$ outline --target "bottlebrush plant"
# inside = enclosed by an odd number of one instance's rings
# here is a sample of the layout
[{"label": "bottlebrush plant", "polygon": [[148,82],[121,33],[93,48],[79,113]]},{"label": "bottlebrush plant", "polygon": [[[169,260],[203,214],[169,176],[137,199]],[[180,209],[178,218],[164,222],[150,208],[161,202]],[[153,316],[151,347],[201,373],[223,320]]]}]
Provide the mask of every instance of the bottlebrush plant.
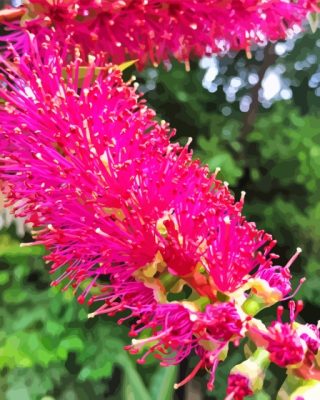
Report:
[{"label": "bottlebrush plant", "polygon": [[[240,400],[261,390],[266,369],[271,362],[286,369],[288,378],[279,393],[279,399],[313,399],[320,386],[320,335],[316,325],[295,322],[303,304],[291,300],[298,288],[292,289],[290,267],[300,253],[299,248],[285,266],[277,265],[277,255],[272,252],[276,242],[271,235],[259,229],[242,215],[245,193],[236,201],[226,184],[218,179],[218,169],[212,175],[207,167],[192,159],[189,143],[184,147],[170,141],[175,132],[163,121],[157,121],[155,112],[148,108],[132,83],[123,81],[118,67],[106,63],[107,59],[121,60],[128,55],[140,56],[141,65],[153,57],[144,45],[144,36],[140,41],[128,39],[140,47],[138,53],[120,42],[121,53],[115,52],[113,35],[107,35],[110,49],[102,39],[100,52],[85,48],[88,32],[88,21],[92,18],[100,29],[106,29],[104,19],[114,21],[113,13],[130,17],[134,24],[150,27],[146,22],[151,14],[147,13],[143,22],[133,14],[152,8],[162,26],[160,15],[172,18],[173,11],[185,19],[184,2],[115,2],[37,2],[39,17],[22,30],[9,35],[7,40],[19,39],[8,45],[2,61],[2,83],[0,95],[5,102],[0,109],[0,173],[7,202],[17,216],[26,218],[32,225],[36,244],[43,244],[48,250],[46,257],[56,278],[52,282],[53,287],[65,281],[64,291],[71,285],[80,303],[87,302],[93,309],[89,316],[119,314],[119,323],[129,322],[132,341],[125,349],[139,356],[138,362],[142,363],[152,354],[163,367],[179,363],[191,354],[198,356],[198,363],[190,374],[174,386],[178,388],[189,381],[202,369],[208,370],[208,389],[213,390],[216,369],[228,356],[229,347],[246,341],[249,349],[243,362],[231,369],[225,400]],[[256,32],[241,42],[241,35],[226,25],[223,40],[233,48],[246,48],[259,37],[274,38],[259,21],[267,19],[269,28],[272,20],[279,27],[271,33],[281,38],[287,27],[301,21],[312,3],[276,3],[281,6],[269,21],[268,6],[231,2],[232,10],[223,5],[223,12],[238,18],[253,13],[256,26],[243,19],[241,32]],[[186,62],[191,52],[202,56],[207,50],[207,39],[216,41],[220,36],[212,29],[202,44],[200,35],[199,47],[184,41],[179,30],[176,38],[179,48],[164,40],[162,48],[149,44],[158,51],[155,62],[166,61],[171,54]],[[283,306],[279,305],[277,319],[267,326],[255,316],[260,310],[289,299],[290,320],[282,321]],[[211,7],[215,10],[223,4],[208,0],[206,18],[214,28],[214,17],[209,21]],[[192,5],[200,18],[203,3],[194,1]],[[232,32],[238,46],[233,46],[225,32]],[[70,32],[63,43],[60,28]],[[202,28],[206,30],[206,20],[200,20]]]}]

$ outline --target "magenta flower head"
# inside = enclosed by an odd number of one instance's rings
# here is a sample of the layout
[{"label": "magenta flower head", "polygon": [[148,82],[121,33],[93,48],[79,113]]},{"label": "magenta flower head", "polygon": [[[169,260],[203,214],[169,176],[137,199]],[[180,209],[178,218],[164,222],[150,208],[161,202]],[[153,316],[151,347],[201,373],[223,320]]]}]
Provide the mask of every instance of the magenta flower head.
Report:
[{"label": "magenta flower head", "polygon": [[303,307],[302,301],[295,302],[291,300],[289,303],[290,315],[290,322],[282,322],[281,318],[284,310],[282,306],[278,306],[278,316],[277,321],[272,322],[266,330],[262,325],[261,329],[254,326],[249,328],[252,334],[251,338],[255,341],[258,346],[262,346],[270,353],[269,357],[272,362],[282,367],[287,367],[300,377],[306,369],[306,364],[310,365],[308,368],[311,373],[313,368],[312,365],[315,360],[315,356],[318,352],[320,343],[319,338],[319,329],[313,325],[302,325],[294,321]]},{"label": "magenta flower head", "polygon": [[232,338],[240,337],[243,327],[243,323],[239,314],[235,307],[232,303],[219,303],[213,305],[211,304],[207,305],[201,321],[204,325],[206,329],[206,336],[213,341],[219,341],[228,342]]},{"label": "magenta flower head", "polygon": [[[200,359],[193,370],[176,388],[187,382],[202,368],[210,372],[208,388],[213,389],[216,369],[227,355],[230,343],[236,345],[249,331],[251,318],[244,308],[252,280],[263,279],[272,286],[277,284],[281,267],[271,265],[275,256],[269,252],[275,243],[270,235],[260,230],[242,216],[243,196],[237,202],[226,186],[208,168],[193,160],[189,147],[169,142],[174,133],[164,121],[158,122],[153,110],[149,109],[132,84],[123,82],[120,71],[104,62],[104,56],[91,57],[85,68],[77,47],[69,64],[65,63],[67,46],[61,47],[54,33],[50,31],[43,40],[30,34],[28,38],[30,53],[21,56],[10,46],[11,62],[3,58],[0,95],[6,102],[0,109],[0,177],[5,183],[4,192],[16,215],[24,217],[32,224],[36,243],[44,245],[48,249],[47,261],[51,263],[51,273],[55,276],[52,285],[64,283],[63,290],[71,286],[80,303],[86,302],[94,308],[89,317],[102,314],[113,316],[122,313],[118,323],[129,320],[132,343],[126,348],[133,353],[143,352],[139,359],[141,363],[152,353],[164,366],[178,363],[193,352]],[[258,332],[274,361],[281,365],[291,365],[304,359],[308,348],[317,349],[313,334],[308,342],[298,331],[278,321],[266,331]],[[282,349],[288,350],[290,361],[280,359]]]},{"label": "magenta flower head", "polygon": [[[256,283],[255,285],[260,288],[256,288],[258,295],[272,297],[272,294],[276,302],[281,299],[284,300],[286,296],[290,293],[291,289],[291,278],[290,267],[300,254],[302,250],[298,247],[296,252],[290,259],[284,267],[278,266],[262,266],[258,271],[255,277],[258,280],[263,284],[261,285],[267,285],[266,291],[263,291],[261,286]],[[299,289],[304,280],[302,279],[298,288]],[[294,296],[297,290],[290,296]]]},{"label": "magenta flower head", "polygon": [[[85,0],[52,1],[48,0],[31,0],[26,6],[26,15],[23,20],[22,31],[26,28],[39,34],[39,27],[45,29],[49,26],[53,27],[62,43],[65,41],[66,31],[70,34],[73,43],[78,45],[83,55],[105,52],[114,63],[122,63],[126,58],[138,59],[140,67],[149,62],[156,66],[161,62],[167,62],[173,57],[187,64],[191,55],[199,57],[210,54],[243,49],[249,52],[252,44],[264,44],[268,40],[284,39],[288,31],[299,28],[309,12],[318,10],[316,1],[312,0],[287,1],[283,0],[270,1],[204,0],[193,0],[189,1],[177,0],[172,1],[142,0],[107,1]],[[19,38],[14,36],[10,40]]]},{"label": "magenta flower head", "polygon": [[182,304],[173,302],[168,304],[160,304],[155,307],[149,307],[146,305],[138,310],[143,315],[134,327],[134,334],[137,335],[144,329],[151,329],[153,334],[144,339],[132,339],[132,346],[128,346],[129,351],[134,353],[151,343],[152,344],[145,353],[143,357],[137,361],[144,364],[146,356],[155,352],[155,357],[161,359],[161,365],[166,366],[179,363],[190,354],[197,341],[194,335],[194,323],[197,318],[197,312],[188,308],[188,303]]},{"label": "magenta flower head", "polygon": [[271,361],[280,366],[285,367],[298,364],[303,361],[304,355],[304,348],[301,340],[298,334],[292,329],[290,324],[286,323],[281,323],[275,322],[269,329],[268,342],[267,349],[270,353],[270,357]]},{"label": "magenta flower head", "polygon": [[250,382],[249,378],[248,378],[242,374],[238,373],[234,373],[229,376],[228,381],[227,395],[228,395],[225,400],[242,400],[248,396],[252,396],[254,393],[250,387]]}]

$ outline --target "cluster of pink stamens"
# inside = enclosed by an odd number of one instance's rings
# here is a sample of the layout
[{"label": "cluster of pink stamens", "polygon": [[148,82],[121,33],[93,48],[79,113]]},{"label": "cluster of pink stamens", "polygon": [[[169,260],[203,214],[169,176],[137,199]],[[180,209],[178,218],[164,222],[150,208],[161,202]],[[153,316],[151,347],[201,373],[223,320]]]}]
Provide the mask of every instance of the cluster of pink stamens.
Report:
[{"label": "cluster of pink stamens", "polygon": [[65,43],[66,31],[72,35],[72,43],[78,45],[82,54],[97,54],[104,50],[113,62],[119,63],[127,59],[137,59],[140,66],[150,62],[154,65],[164,62],[168,63],[172,56],[188,65],[190,55],[201,56],[216,53],[244,49],[249,53],[252,43],[263,44],[268,40],[284,39],[290,29],[295,30],[301,26],[308,13],[318,10],[316,0],[299,0],[295,1],[277,0],[268,1],[254,0],[191,0],[187,1],[175,0],[160,1],[156,0],[68,0],[30,0],[21,10],[11,9],[12,17],[7,11],[3,17],[9,20],[26,12],[19,35],[13,34],[11,40],[15,40],[19,46],[23,47],[24,33],[27,30],[43,36],[52,25],[61,41]]},{"label": "cluster of pink stamens", "polygon": [[[142,363],[151,354],[164,366],[178,364],[192,353],[199,358],[194,369],[176,388],[191,380],[201,368],[209,372],[208,390],[213,390],[216,369],[228,353],[230,345],[238,346],[241,341],[248,338],[255,349],[251,357],[231,371],[226,399],[241,400],[259,389],[265,367],[271,361],[305,379],[319,379],[320,371],[317,361],[320,340],[317,326],[294,323],[301,306],[290,302],[290,323],[281,322],[281,307],[277,321],[267,327],[254,316],[264,308],[291,297],[290,267],[300,253],[300,248],[284,267],[272,263],[279,257],[271,252],[276,243],[271,236],[246,220],[242,213],[244,193],[237,202],[226,184],[217,178],[218,169],[212,175],[207,167],[192,159],[189,143],[184,147],[170,141],[174,132],[165,121],[158,122],[154,111],[149,109],[131,82],[123,82],[120,71],[114,66],[105,64],[106,53],[81,60],[81,49],[77,48],[66,57],[71,41],[61,47],[60,35],[48,30],[45,35],[26,35],[28,52],[22,56],[16,46],[7,46],[7,58],[1,58],[1,79],[0,96],[6,101],[0,108],[0,178],[5,181],[4,190],[8,202],[17,216],[25,217],[32,225],[36,244],[43,244],[48,250],[47,261],[51,263],[51,272],[54,276],[53,286],[65,283],[62,290],[72,287],[80,304],[87,302],[93,309],[89,317],[105,314],[111,316],[120,314],[119,323],[129,322],[132,342],[126,349],[139,356],[138,362]],[[41,5],[43,13],[53,21],[65,21],[65,27],[78,25],[79,11],[86,17],[99,19],[98,29],[104,29],[106,15],[118,15],[111,27],[121,22],[122,14],[130,15],[135,2],[117,1],[93,3],[92,14],[84,12],[84,3],[32,1]],[[157,16],[173,14],[184,20],[188,17],[182,10],[185,3],[173,1],[156,10],[157,1],[143,2],[145,7],[153,7]],[[165,59],[172,53],[182,60],[203,44],[199,47],[189,46],[187,50],[181,42],[178,50],[155,47],[156,60]],[[299,4],[279,1],[280,10],[300,10],[289,20],[296,23],[306,10]],[[232,1],[221,13],[234,7],[232,15],[242,15],[244,4]],[[121,43],[124,53],[113,53],[119,59],[135,51]],[[85,23],[84,30],[73,28],[79,36],[87,34]],[[201,2],[193,1],[188,6],[201,9]],[[254,375],[248,370],[255,364],[259,373]],[[213,7],[223,7],[217,1],[207,1]],[[268,13],[268,7],[260,5],[259,13]],[[140,19],[136,19],[137,29],[144,26]],[[250,13],[257,9],[258,4],[252,4]],[[139,12],[146,12],[138,0]]]}]

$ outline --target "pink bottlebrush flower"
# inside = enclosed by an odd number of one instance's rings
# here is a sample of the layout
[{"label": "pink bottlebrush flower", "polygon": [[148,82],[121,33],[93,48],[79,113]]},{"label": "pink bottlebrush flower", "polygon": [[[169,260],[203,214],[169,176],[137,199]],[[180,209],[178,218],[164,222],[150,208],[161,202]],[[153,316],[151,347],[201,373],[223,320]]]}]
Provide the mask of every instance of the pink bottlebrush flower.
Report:
[{"label": "pink bottlebrush flower", "polygon": [[[16,213],[27,218],[36,226],[45,226],[37,233],[38,241],[53,250],[47,259],[53,262],[52,272],[69,265],[61,277],[67,278],[77,286],[87,278],[95,280],[101,275],[116,274],[125,281],[138,269],[152,262],[157,252],[161,253],[169,272],[182,277],[197,289],[198,281],[192,276],[196,270],[205,282],[198,283],[200,293],[206,288],[213,293],[212,285],[222,291],[233,291],[240,287],[252,269],[267,261],[257,250],[271,238],[238,215],[243,202],[236,203],[227,188],[196,161],[192,161],[190,152],[176,144],[169,144],[170,130],[166,124],[154,122],[154,113],[141,102],[131,86],[122,82],[119,74],[108,67],[92,86],[91,81],[95,66],[91,65],[79,95],[77,77],[80,59],[65,68],[53,43],[42,43],[40,55],[36,51],[36,40],[33,41],[35,53],[17,59],[14,65],[7,64],[11,78],[15,79],[14,87],[8,80],[8,89],[2,89],[2,95],[9,103],[1,110],[2,140],[2,175],[9,185],[8,196],[12,204],[21,199]],[[41,57],[48,64],[42,64]]]},{"label": "pink bottlebrush flower", "polygon": [[203,312],[199,312],[191,319],[194,321],[193,334],[196,339],[195,351],[200,360],[188,376],[175,386],[176,389],[185,384],[195,376],[199,369],[205,368],[211,373],[207,385],[208,390],[213,390],[216,370],[219,363],[221,354],[227,352],[229,343],[233,341],[237,343],[242,335],[243,323],[235,307],[232,303],[217,303],[213,305],[208,304]]},{"label": "pink bottlebrush flower", "polygon": [[197,353],[203,362],[203,366],[210,372],[210,377],[207,386],[208,390],[213,390],[216,370],[220,361],[220,357],[223,352],[227,352],[228,348],[228,343],[233,341],[237,345],[241,336],[244,325],[238,312],[233,303],[218,303],[213,305],[207,305],[204,313],[199,319],[199,327],[204,328],[204,332],[199,335],[199,348],[197,349]]},{"label": "pink bottlebrush flower", "polygon": [[149,354],[154,353],[156,358],[160,358],[162,366],[174,365],[179,363],[190,354],[198,341],[194,336],[194,322],[197,318],[197,312],[186,307],[185,305],[177,303],[169,303],[167,304],[158,304],[156,307],[145,305],[138,309],[141,314],[141,319],[137,321],[133,329],[136,335],[146,329],[151,329],[152,334],[146,338],[132,340],[132,345],[126,347],[129,351],[135,353],[147,346],[148,350],[144,353],[143,357],[138,360],[139,363],[144,363],[146,358]]},{"label": "pink bottlebrush flower", "polygon": [[267,263],[267,254],[265,255],[258,251],[272,239],[271,235],[267,234],[263,231],[257,231],[255,224],[244,220],[242,216],[235,216],[231,218],[227,216],[220,221],[220,229],[218,233],[212,241],[212,245],[208,247],[206,254],[204,257],[208,264],[207,267],[209,273],[212,278],[217,289],[223,292],[233,292],[247,281],[249,272],[258,266],[263,265]]},{"label": "pink bottlebrush flower", "polygon": [[290,312],[290,323],[282,322],[281,318],[284,310],[282,306],[278,306],[278,316],[277,321],[272,322],[266,331],[255,328],[257,327],[249,328],[253,335],[251,336],[258,346],[264,347],[270,354],[270,360],[276,364],[282,367],[298,368],[302,363],[305,357],[308,347],[305,340],[300,335],[294,322],[298,314],[302,308],[302,303],[298,301],[297,308],[293,300],[289,302]]},{"label": "pink bottlebrush flower", "polygon": [[[290,259],[284,267],[280,266],[272,266],[266,265],[259,268],[255,277],[267,283],[271,290],[277,291],[279,299],[283,299],[290,293],[291,289],[291,280],[292,276],[290,272],[290,267],[300,254],[302,250],[298,247],[296,252]],[[291,297],[293,297],[304,281],[303,279],[295,292]]]},{"label": "pink bottlebrush flower", "polygon": [[[271,290],[273,289],[277,291],[279,295],[279,299],[287,295],[291,290],[291,280],[292,276],[288,268],[279,266],[275,266],[260,269],[256,275],[256,277],[266,282]],[[256,291],[259,293],[259,290]]]},{"label": "pink bottlebrush flower", "polygon": [[291,324],[287,323],[283,323],[275,322],[269,327],[268,334],[268,344],[266,348],[270,353],[270,357],[271,361],[280,366],[285,367],[297,364],[303,361],[304,355],[304,348],[301,340],[297,333],[292,329]]},{"label": "pink bottlebrush flower", "polygon": [[239,373],[234,373],[229,376],[228,380],[227,395],[228,395],[225,400],[242,400],[248,396],[252,396],[254,394],[251,388],[250,387],[250,382],[249,378]]},{"label": "pink bottlebrush flower", "polygon": [[[163,152],[170,152],[168,138],[170,134],[166,125],[158,125],[153,121],[154,113],[146,108],[143,103],[138,104],[138,97],[130,86],[122,83],[119,73],[110,70],[107,77],[88,91],[84,85],[81,95],[77,95],[77,85],[69,85],[62,78],[62,68],[59,63],[39,66],[37,57],[34,65],[30,64],[30,57],[26,56],[19,61],[20,77],[16,77],[13,93],[5,90],[3,97],[9,96],[16,110],[2,109],[2,128],[3,162],[2,169],[11,188],[8,193],[13,205],[20,198],[17,214],[26,216],[36,226],[45,226],[38,234],[39,241],[53,250],[47,259],[53,262],[52,269],[53,273],[68,263],[68,267],[59,279],[67,278],[78,287],[87,277],[96,282],[99,275],[106,275],[111,272],[124,280],[128,280],[134,270],[152,260],[158,248],[154,233],[142,218],[138,209],[134,205],[138,197],[145,198],[138,180],[142,178],[143,170],[150,166],[150,181],[152,177],[152,163],[157,166],[157,159],[165,161]],[[175,153],[173,148],[168,158],[175,162]],[[143,132],[152,129],[148,136]],[[101,132],[100,137],[95,136],[96,132]],[[52,48],[52,56],[57,55]],[[94,108],[89,104],[94,100]],[[155,213],[151,205],[146,205]],[[122,223],[126,218],[126,228]],[[112,136],[116,132],[117,140]],[[125,262],[126,268],[121,267]]]},{"label": "pink bottlebrush flower", "polygon": [[191,380],[200,368],[210,369],[210,379],[208,385],[209,390],[213,389],[215,374],[219,361],[220,354],[226,350],[227,343],[240,338],[243,325],[241,319],[232,303],[221,303],[213,305],[207,305],[204,312],[200,312],[192,302],[173,303],[154,306],[142,306],[139,310],[142,316],[134,326],[135,337],[146,329],[152,329],[152,334],[146,338],[140,339],[133,339],[131,346],[127,346],[128,350],[135,353],[152,343],[139,362],[143,363],[148,355],[154,353],[156,358],[160,359],[163,366],[180,363],[185,358],[194,350],[200,359],[193,371],[181,382],[175,385],[176,389]]},{"label": "pink bottlebrush flower", "polygon": [[295,372],[297,376],[305,380],[316,380],[320,381],[320,372],[319,363],[317,359],[319,355],[320,345],[320,334],[319,327],[312,324],[306,324],[304,325],[295,323],[296,329],[301,339],[305,343],[306,353],[303,362]]},{"label": "pink bottlebrush flower", "polygon": [[269,252],[276,242],[272,240],[265,249],[264,254],[269,254],[268,260],[258,268],[257,272],[248,280],[248,286],[251,290],[242,307],[247,314],[253,316],[263,309],[281,301],[292,299],[305,281],[305,278],[301,278],[299,284],[295,290],[288,296],[291,290],[291,278],[290,267],[302,251],[299,247],[295,254],[290,259],[284,267],[278,265],[274,266],[272,264],[272,260],[277,259],[278,255]]},{"label": "pink bottlebrush flower", "polygon": [[[141,314],[141,308],[148,304],[151,308],[157,306],[153,291],[140,282],[137,282],[133,279],[128,279],[125,281],[117,276],[115,272],[110,278],[110,284],[95,284],[96,288],[99,290],[99,294],[91,297],[88,302],[89,306],[95,302],[104,303],[97,309],[88,315],[89,319],[101,314],[106,314],[110,316],[113,316],[120,312],[129,310],[131,313],[126,317],[119,319],[118,323],[121,324],[126,320],[135,317],[145,319],[145,315]],[[92,286],[89,285],[84,292],[78,298],[79,303],[83,303]],[[136,332],[134,330],[134,323],[131,327],[130,336],[136,336]],[[119,279],[117,280],[114,276],[115,276]]]},{"label": "pink bottlebrush flower", "polygon": [[52,24],[63,43],[67,31],[73,38],[74,44],[79,44],[84,54],[106,52],[112,61],[116,63],[123,62],[126,58],[139,60],[139,65],[143,66],[150,61],[154,66],[173,57],[187,63],[191,55],[199,57],[209,54],[242,49],[249,50],[253,43],[263,44],[268,40],[276,40],[285,38],[288,30],[300,26],[310,11],[318,10],[316,1],[297,0],[297,2],[281,0],[272,1],[248,0],[244,1],[234,0],[194,0],[190,1],[172,0],[161,2],[157,0],[116,1],[74,0],[66,1],[32,0],[28,6],[30,18],[36,18],[39,24]]},{"label": "pink bottlebrush flower", "polygon": [[228,302],[229,303],[224,303],[208,304],[206,307],[202,317],[200,318],[199,324],[203,324],[206,330],[205,337],[208,337],[209,340],[227,342],[232,338],[236,338],[241,336],[241,332],[243,328],[243,323],[240,316],[238,312],[233,304]]},{"label": "pink bottlebrush flower", "polygon": [[257,348],[246,360],[232,368],[228,377],[227,396],[224,400],[242,400],[248,396],[250,396],[261,390],[265,375],[265,371],[270,363],[269,358],[269,354],[264,348]]},{"label": "pink bottlebrush flower", "polygon": [[[299,284],[295,290],[288,296],[291,290],[291,278],[290,267],[302,251],[299,247],[296,252],[284,267],[278,265],[274,266],[272,264],[272,260],[278,258],[277,254],[270,253],[267,261],[259,267],[257,271],[248,282],[248,288],[252,289],[243,306],[244,311],[250,315],[254,315],[264,308],[272,305],[281,300],[287,300],[295,296],[301,286],[305,281],[305,278],[301,278]],[[271,248],[275,245],[275,241],[271,241],[269,245],[265,249],[264,254],[268,254]]]},{"label": "pink bottlebrush flower", "polygon": [[[66,280],[65,290],[70,284],[79,295],[79,302],[99,303],[100,307],[90,315],[126,313],[118,322],[133,318],[130,335],[136,337],[132,349],[151,344],[146,354],[157,353],[163,365],[178,363],[193,350],[201,358],[192,373],[176,387],[191,379],[201,367],[210,370],[209,389],[213,388],[215,371],[230,342],[237,343],[242,335],[243,321],[233,303],[208,304],[217,302],[221,291],[228,296],[239,289],[246,290],[246,283],[263,267],[272,267],[271,245],[272,237],[245,220],[241,213],[243,197],[237,203],[227,187],[208,168],[193,160],[188,148],[170,142],[173,132],[165,122],[157,122],[154,112],[148,108],[130,83],[123,83],[120,72],[113,67],[103,65],[103,59],[98,57],[89,66],[85,77],[79,78],[82,62],[77,51],[73,53],[75,59],[65,66],[64,51],[56,41],[53,33],[44,40],[28,35],[30,53],[20,56],[11,47],[13,63],[2,58],[2,85],[0,95],[7,103],[0,108],[0,178],[6,182],[5,193],[16,214],[25,217],[33,224],[36,243],[45,245],[49,252],[46,258],[51,264],[51,273],[61,273],[53,282],[54,286]],[[193,304],[170,302],[170,294],[180,293],[184,284],[192,288]],[[138,334],[146,328],[152,328],[152,337],[140,341]],[[197,299],[207,305],[205,309],[197,306]]]},{"label": "pink bottlebrush flower", "polygon": [[[270,353],[270,360],[275,363],[283,367],[290,367],[292,371],[295,375],[304,379],[320,379],[320,375],[319,366],[315,358],[320,348],[319,333],[318,328],[312,325],[308,327],[308,325],[304,326],[296,323],[293,324],[293,320],[291,316],[291,323],[283,323],[277,322],[272,324],[269,328],[269,332],[267,340],[268,344],[266,348]],[[296,312],[294,319],[297,314]]]},{"label": "pink bottlebrush flower", "polygon": [[307,345],[309,351],[314,354],[317,354],[320,348],[320,336],[319,327],[316,326],[312,324],[304,324],[306,325],[302,325],[297,329],[299,330],[301,339],[303,339]]}]

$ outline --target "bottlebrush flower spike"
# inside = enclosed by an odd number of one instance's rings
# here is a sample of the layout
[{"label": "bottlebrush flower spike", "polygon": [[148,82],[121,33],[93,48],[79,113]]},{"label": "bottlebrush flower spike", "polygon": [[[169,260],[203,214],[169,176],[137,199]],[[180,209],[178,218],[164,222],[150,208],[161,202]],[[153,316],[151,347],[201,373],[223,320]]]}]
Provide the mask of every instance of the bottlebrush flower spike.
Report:
[{"label": "bottlebrush flower spike", "polygon": [[209,54],[244,49],[249,52],[252,44],[262,44],[269,40],[285,39],[288,31],[300,27],[310,11],[318,11],[317,2],[312,0],[285,1],[287,0],[265,1],[247,0],[243,1],[233,0],[193,0],[189,1],[175,0],[159,2],[158,0],[121,0],[103,1],[89,0],[71,1],[31,0],[27,5],[29,18],[24,18],[22,29],[35,29],[35,22],[43,26],[52,25],[63,43],[67,32],[72,34],[74,44],[79,44],[84,54],[106,52],[114,63],[120,63],[127,59],[138,59],[141,67],[150,62],[155,66],[162,62],[167,62],[172,56],[188,65],[190,56],[200,57]]},{"label": "bottlebrush flower spike", "polygon": [[[1,109],[2,177],[8,181],[8,194],[12,204],[21,199],[16,213],[26,215],[35,226],[46,226],[37,233],[40,242],[48,246],[54,245],[54,251],[49,257],[53,262],[54,272],[68,262],[69,267],[64,276],[76,282],[115,270],[122,280],[131,277],[134,272],[153,263],[158,251],[162,256],[163,268],[193,284],[213,292],[214,288],[231,291],[241,286],[248,273],[258,265],[266,262],[266,258],[256,251],[271,238],[238,216],[243,202],[236,203],[227,188],[196,161],[191,161],[191,153],[187,148],[168,142],[172,132],[165,123],[158,124],[154,118],[154,112],[146,107],[138,98],[133,87],[122,82],[120,74],[108,66],[92,86],[91,81],[94,65],[90,67],[80,94],[77,93],[77,83],[74,78],[81,61],[77,60],[65,69],[54,43],[43,43],[41,47],[48,64],[40,64],[39,56],[23,56],[7,66],[11,78],[15,79],[15,87],[7,80],[8,89],[1,89],[1,95],[9,102]],[[139,279],[146,283],[160,272],[156,268],[151,276],[142,269]],[[227,260],[223,276],[215,276],[215,264]],[[231,241],[233,234],[239,239],[239,255]]]},{"label": "bottlebrush flower spike", "polygon": [[[79,90],[79,69],[82,64],[77,49],[73,52],[75,59],[66,66],[64,52],[52,33],[41,39],[28,35],[30,53],[19,57],[14,48],[10,47],[12,62],[2,58],[2,83],[0,95],[7,102],[0,107],[0,176],[5,182],[5,195],[18,216],[25,217],[33,226],[36,243],[45,245],[49,252],[46,257],[56,278],[51,284],[67,283],[64,289],[72,285],[80,303],[99,304],[89,317],[101,314],[113,315],[125,311],[118,323],[131,319],[132,352],[147,347],[145,356],[152,353],[165,365],[178,363],[192,351],[200,358],[194,370],[177,387],[191,379],[200,368],[210,370],[209,389],[213,388],[216,368],[226,355],[230,343],[237,345],[247,331],[250,318],[242,309],[249,283],[262,268],[269,268],[271,273],[279,273],[279,267],[273,270],[271,249],[274,244],[271,236],[259,230],[242,216],[243,196],[237,203],[226,186],[197,161],[193,161],[190,149],[170,142],[173,132],[165,122],[157,122],[154,112],[146,106],[131,84],[122,82],[121,73],[114,67],[105,65],[103,56],[92,58]],[[151,336],[146,339],[138,336],[147,328],[151,328]],[[96,78],[96,66],[101,67]]]}]

